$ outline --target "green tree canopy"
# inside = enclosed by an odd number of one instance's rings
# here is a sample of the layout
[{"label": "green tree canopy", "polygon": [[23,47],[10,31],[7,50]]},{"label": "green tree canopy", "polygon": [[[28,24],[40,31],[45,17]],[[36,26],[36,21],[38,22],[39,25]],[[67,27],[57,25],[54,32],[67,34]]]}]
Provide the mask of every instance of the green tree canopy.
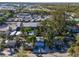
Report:
[{"label": "green tree canopy", "polygon": [[5,21],[4,17],[0,17],[0,24],[3,25],[1,24],[5,23]]},{"label": "green tree canopy", "polygon": [[49,44],[51,41],[51,44],[55,36],[61,35],[59,36],[65,35],[69,32],[67,31],[68,29],[68,25],[69,27],[72,22],[67,21],[65,17],[65,12],[61,10],[60,11],[56,11],[52,12],[52,18],[47,19],[43,21],[41,21],[40,25],[42,26],[39,27],[39,31],[41,35],[49,41]]}]

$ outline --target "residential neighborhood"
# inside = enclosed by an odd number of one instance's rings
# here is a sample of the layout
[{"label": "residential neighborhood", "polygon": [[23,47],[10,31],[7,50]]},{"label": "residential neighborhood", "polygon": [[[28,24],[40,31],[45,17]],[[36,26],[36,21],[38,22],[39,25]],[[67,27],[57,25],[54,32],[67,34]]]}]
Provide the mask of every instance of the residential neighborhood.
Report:
[{"label": "residential neighborhood", "polygon": [[66,4],[60,3],[29,3],[12,3],[13,2],[3,3],[4,2],[0,3],[0,56],[3,57],[68,57],[73,56],[78,57],[79,55],[79,4],[77,3],[64,3]]}]

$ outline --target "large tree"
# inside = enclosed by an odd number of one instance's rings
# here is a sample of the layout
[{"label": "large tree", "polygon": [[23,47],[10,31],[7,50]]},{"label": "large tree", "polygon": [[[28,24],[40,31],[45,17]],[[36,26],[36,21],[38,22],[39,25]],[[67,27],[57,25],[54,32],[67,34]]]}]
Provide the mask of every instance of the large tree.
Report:
[{"label": "large tree", "polygon": [[66,16],[64,11],[61,10],[57,11],[59,10],[52,12],[51,15],[52,13],[52,18],[48,19],[45,20],[40,23],[41,27],[40,25],[39,30],[40,33],[38,34],[41,34],[46,40],[47,38],[47,40],[49,43],[50,46],[52,42],[54,38],[54,37],[59,35],[61,35],[59,36],[66,35],[68,31],[67,32],[68,28],[70,22],[67,21],[65,17]]}]

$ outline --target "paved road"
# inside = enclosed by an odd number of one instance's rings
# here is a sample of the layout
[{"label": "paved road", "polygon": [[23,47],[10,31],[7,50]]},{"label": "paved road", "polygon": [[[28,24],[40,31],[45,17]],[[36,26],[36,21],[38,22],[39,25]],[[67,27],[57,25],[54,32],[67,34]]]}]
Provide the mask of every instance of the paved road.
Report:
[{"label": "paved road", "polygon": [[[48,54],[43,54],[42,57],[69,57],[69,53],[50,53]],[[38,57],[34,54],[30,53],[29,55],[28,53],[28,57]]]},{"label": "paved road", "polygon": [[68,57],[70,55],[67,53],[52,53],[48,54],[44,54],[43,57]]},{"label": "paved road", "polygon": [[[54,53],[42,54],[42,57],[69,57],[69,53],[61,53],[55,52],[57,53]],[[38,57],[36,55],[29,51],[27,53],[28,58],[29,57]],[[6,49],[2,52],[6,55],[4,56],[8,56],[9,58],[9,55],[7,55],[11,53],[7,52],[8,49]]]}]

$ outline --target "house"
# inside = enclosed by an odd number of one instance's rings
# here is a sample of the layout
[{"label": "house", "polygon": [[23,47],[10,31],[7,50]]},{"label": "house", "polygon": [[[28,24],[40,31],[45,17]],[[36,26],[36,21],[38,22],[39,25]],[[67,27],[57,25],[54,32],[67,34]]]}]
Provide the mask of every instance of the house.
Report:
[{"label": "house", "polygon": [[37,36],[36,39],[38,41],[44,41],[44,38],[41,36]]},{"label": "house", "polygon": [[16,41],[14,40],[6,40],[5,43],[7,47],[14,48],[16,44]]},{"label": "house", "polygon": [[23,23],[23,27],[38,27],[39,26],[39,22],[26,22],[28,23]]},{"label": "house", "polygon": [[35,33],[36,32],[32,31],[27,34],[29,35],[34,35]]},{"label": "house", "polygon": [[23,33],[20,31],[12,31],[14,32],[10,32],[11,37],[12,36],[17,35],[21,35]]},{"label": "house", "polygon": [[20,31],[20,27],[17,27],[15,30],[10,32],[11,37],[12,36],[17,35],[21,35],[23,33]]},{"label": "house", "polygon": [[6,34],[7,33],[8,35],[9,31],[9,26],[7,25],[3,25],[1,26],[0,27],[0,34]]}]

